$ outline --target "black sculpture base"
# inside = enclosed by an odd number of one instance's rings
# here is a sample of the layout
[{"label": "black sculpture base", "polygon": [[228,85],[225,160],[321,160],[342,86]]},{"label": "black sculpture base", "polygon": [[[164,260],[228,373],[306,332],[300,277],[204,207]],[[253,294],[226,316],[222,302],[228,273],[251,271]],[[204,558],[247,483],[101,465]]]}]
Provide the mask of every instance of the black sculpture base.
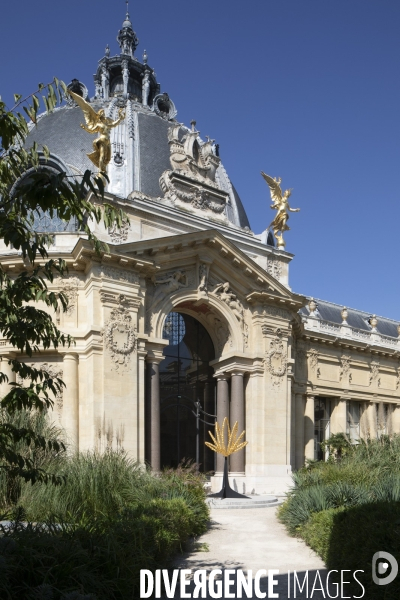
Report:
[{"label": "black sculpture base", "polygon": [[224,469],[223,480],[222,488],[220,492],[214,494],[208,495],[208,498],[220,498],[222,499],[229,498],[252,499],[249,497],[244,495],[237,492],[230,487],[228,476],[228,466],[227,457],[225,457]]}]

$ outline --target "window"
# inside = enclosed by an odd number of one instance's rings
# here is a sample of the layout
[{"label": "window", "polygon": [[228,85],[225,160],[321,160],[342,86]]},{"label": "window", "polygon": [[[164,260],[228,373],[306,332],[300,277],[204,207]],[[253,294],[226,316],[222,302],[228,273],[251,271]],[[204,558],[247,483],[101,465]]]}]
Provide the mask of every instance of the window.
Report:
[{"label": "window", "polygon": [[321,443],[329,438],[330,434],[330,399],[317,397],[315,401],[314,428],[315,426],[314,441],[315,442],[314,451],[315,459],[320,460],[324,460],[326,457],[321,448]]},{"label": "window", "polygon": [[347,434],[351,442],[351,443],[355,444],[359,442],[360,436],[360,403],[353,401],[347,401]]}]

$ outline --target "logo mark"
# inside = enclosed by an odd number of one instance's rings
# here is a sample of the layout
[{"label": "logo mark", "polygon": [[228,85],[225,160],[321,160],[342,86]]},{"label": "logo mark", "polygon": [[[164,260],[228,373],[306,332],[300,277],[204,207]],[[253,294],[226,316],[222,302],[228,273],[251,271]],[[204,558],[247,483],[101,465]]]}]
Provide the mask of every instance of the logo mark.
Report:
[{"label": "logo mark", "polygon": [[[389,553],[382,551],[378,551],[380,552],[375,553],[372,560],[372,576],[374,583],[381,586],[386,585],[394,581],[398,573],[398,563],[396,559]],[[384,578],[381,576],[387,574]]]}]

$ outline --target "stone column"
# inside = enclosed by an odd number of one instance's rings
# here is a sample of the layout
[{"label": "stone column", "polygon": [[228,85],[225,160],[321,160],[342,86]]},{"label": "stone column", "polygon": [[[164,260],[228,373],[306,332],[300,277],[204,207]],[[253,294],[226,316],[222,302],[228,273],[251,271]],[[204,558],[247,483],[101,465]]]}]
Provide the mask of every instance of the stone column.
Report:
[{"label": "stone column", "polygon": [[296,393],[295,396],[295,460],[296,468],[298,469],[304,466],[305,448],[305,440],[304,436],[305,432],[305,418],[304,420],[305,405],[304,398],[302,394]]},{"label": "stone column", "polygon": [[[231,428],[237,420],[238,424],[238,433],[240,434],[245,428],[245,417],[244,394],[244,387],[243,382],[244,372],[234,371],[231,375],[231,395],[230,418],[230,424]],[[245,448],[231,455],[230,460],[230,472],[233,473],[243,475],[245,474]]]},{"label": "stone column", "polygon": [[74,353],[66,353],[63,357],[63,373],[62,378],[65,384],[65,388],[63,388],[63,398],[62,421],[64,427],[67,433],[67,437],[71,444],[74,452],[79,451],[79,379],[78,368],[79,362],[78,355]]},{"label": "stone column", "polygon": [[305,458],[308,459],[314,460],[315,456],[314,441],[314,421],[315,415],[314,400],[314,396],[307,396],[306,400],[305,413],[304,425],[305,445]]},{"label": "stone column", "polygon": [[4,397],[11,389],[9,384],[16,381],[16,373],[12,371],[12,365],[9,364],[8,361],[15,358],[15,354],[9,354],[1,356],[0,361],[1,359],[0,368],[0,372],[6,375],[9,381],[4,381],[0,386],[0,399]]},{"label": "stone column", "polygon": [[[228,379],[226,375],[222,375],[217,377],[217,422],[221,427],[225,417],[227,417],[229,422],[229,392]],[[222,475],[223,470],[224,466],[224,458],[221,454],[217,454],[217,463],[216,474]]]},{"label": "stone column", "polygon": [[159,374],[159,364],[162,359],[151,356],[147,356],[147,363],[146,377],[147,381],[145,412],[145,420],[146,438],[145,442],[146,448],[146,458],[154,471],[160,471],[160,397]]},{"label": "stone column", "polygon": [[330,433],[333,434],[342,433],[346,434],[347,430],[347,398],[336,398],[334,401],[334,405],[331,416],[330,427]]},{"label": "stone column", "polygon": [[[210,384],[207,380],[204,385],[203,398],[203,410],[207,413],[214,414],[214,407],[210,397]],[[207,424],[200,422],[200,426],[203,430],[203,437],[204,441],[211,441],[208,431],[214,429]],[[203,469],[205,470],[209,470],[206,465],[206,453],[208,449],[203,442],[203,451],[202,455]],[[207,415],[202,414],[201,418],[208,422],[208,423],[212,423],[212,418]]]},{"label": "stone column", "polygon": [[393,404],[392,421],[392,430],[394,434],[400,434],[400,404],[394,405],[396,404]]},{"label": "stone column", "polygon": [[367,407],[367,430],[369,431],[369,435],[370,439],[376,439],[377,435],[377,410],[376,403],[370,402]]},{"label": "stone column", "polygon": [[145,431],[145,364],[146,352],[143,350],[144,346],[139,341],[138,356],[138,384],[137,388],[138,390],[138,426],[137,437],[138,441],[137,458],[140,463],[145,463],[145,438],[146,440]]}]

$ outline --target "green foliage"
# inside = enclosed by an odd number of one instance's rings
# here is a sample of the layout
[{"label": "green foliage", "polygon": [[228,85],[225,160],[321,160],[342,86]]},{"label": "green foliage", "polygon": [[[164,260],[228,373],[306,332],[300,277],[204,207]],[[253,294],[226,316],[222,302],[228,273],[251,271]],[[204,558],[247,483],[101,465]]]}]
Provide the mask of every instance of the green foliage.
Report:
[{"label": "green foliage", "polygon": [[[313,514],[301,531],[302,537],[323,559],[328,569],[342,570],[347,569],[352,571],[363,570],[364,574],[358,574],[360,580],[366,589],[365,598],[396,600],[400,597],[400,583],[399,578],[389,585],[379,588],[372,580],[372,557],[378,550],[384,550],[390,553],[400,562],[400,502],[375,502],[349,508],[331,509]],[[353,591],[359,597],[360,587],[356,586]]]},{"label": "green foliage", "polygon": [[36,521],[44,521],[56,517],[61,520],[78,523],[92,523],[100,519],[111,519],[127,507],[131,508],[141,505],[146,505],[154,500],[184,500],[189,512],[191,535],[198,535],[206,530],[208,515],[202,476],[196,474],[192,468],[181,467],[174,471],[167,471],[158,476],[153,476],[150,472],[146,472],[123,452],[108,451],[103,454],[92,452],[83,453],[70,457],[63,455],[55,458],[49,467],[61,477],[65,477],[65,484],[61,487],[24,484],[19,502],[24,508],[29,519]]},{"label": "green foliage", "polygon": [[[35,143],[29,148],[25,147],[29,129],[37,123],[41,96],[46,111],[50,112],[63,101],[63,95],[66,91],[65,84],[55,78],[49,85],[39,84],[37,92],[23,99],[17,93],[14,97],[16,104],[10,111],[0,99],[0,238],[5,244],[20,252],[26,269],[17,275],[10,275],[0,264],[0,333],[16,350],[28,357],[40,349],[56,348],[73,344],[73,339],[58,330],[52,319],[51,312],[58,309],[67,310],[68,302],[66,295],[49,290],[48,283],[52,283],[55,275],[64,275],[68,268],[63,260],[49,259],[47,248],[52,244],[52,235],[35,232],[33,228],[35,214],[46,212],[52,217],[56,215],[67,222],[74,217],[80,231],[84,232],[97,253],[107,249],[90,230],[90,222],[121,225],[125,215],[111,205],[103,202],[105,176],[94,176],[87,170],[82,177],[69,177],[63,172],[57,173],[45,167],[51,151],[45,146],[41,148]],[[61,483],[60,479],[36,468],[30,458],[15,451],[16,445],[23,441],[37,450],[58,452],[63,449],[62,443],[38,434],[31,427],[18,427],[9,422],[0,421],[0,470],[8,473],[10,477],[21,477],[28,481],[49,481]],[[10,414],[22,409],[43,411],[53,406],[53,398],[64,384],[61,379],[51,377],[48,372],[28,366],[18,359],[9,360],[13,370],[25,383],[12,384],[12,390],[0,401],[0,406]],[[41,301],[49,311],[39,309],[34,304]],[[0,383],[9,381],[5,373],[0,373]],[[29,127],[21,108],[31,120]],[[41,264],[35,263],[39,256]]]},{"label": "green foliage", "polygon": [[[98,600],[120,600],[138,597],[140,569],[166,568],[168,562],[190,537],[205,532],[208,516],[202,477],[196,474],[192,468],[181,467],[175,471],[168,471],[156,476],[143,470],[123,453],[109,451],[102,455],[91,453],[70,457],[63,455],[51,466],[58,473],[67,473],[66,485],[60,487],[24,484],[18,510],[14,516],[17,520],[12,530],[0,530],[0,598],[30,599],[43,588],[52,600],[65,600],[67,593],[91,594]],[[21,525],[20,520],[43,520],[43,525]]]},{"label": "green foliage", "polygon": [[305,523],[301,529],[301,536],[304,540],[322,559],[326,563],[327,561],[330,547],[332,531],[335,517],[338,513],[343,512],[344,508],[332,508],[315,513],[310,516],[309,520]]},{"label": "green foliage", "polygon": [[321,449],[324,453],[328,450],[332,459],[336,460],[341,460],[342,457],[352,452],[354,448],[351,443],[347,435],[343,433],[337,433],[331,435],[328,440],[321,442]]},{"label": "green foliage", "polygon": [[[395,435],[391,438],[382,435],[381,439],[364,441],[343,455],[340,461],[323,463],[299,470],[294,476],[294,486],[280,510],[279,517],[291,534],[301,537],[320,555],[329,569],[346,570],[365,570],[360,579],[366,588],[365,598],[396,600],[400,597],[400,583],[398,578],[391,584],[380,588],[373,583],[371,578],[372,556],[379,550],[390,552],[400,563],[400,436]],[[358,584],[353,591],[359,596],[360,588]]]},{"label": "green foliage", "polygon": [[[0,409],[0,418],[1,422],[13,427],[17,430],[34,431],[36,436],[49,441],[52,447],[59,447],[59,440],[63,438],[63,432],[53,424],[50,423],[48,417],[45,413],[36,411],[16,411],[10,414],[4,409]],[[13,452],[17,455],[21,456],[27,464],[31,464],[34,469],[44,473],[56,460],[60,460],[63,455],[63,451],[49,450],[48,446],[42,447],[38,447],[33,444],[28,444],[24,436],[13,445]],[[5,511],[9,509],[19,501],[23,480],[19,477],[18,473],[14,475],[10,470],[0,470],[0,510]]]}]

